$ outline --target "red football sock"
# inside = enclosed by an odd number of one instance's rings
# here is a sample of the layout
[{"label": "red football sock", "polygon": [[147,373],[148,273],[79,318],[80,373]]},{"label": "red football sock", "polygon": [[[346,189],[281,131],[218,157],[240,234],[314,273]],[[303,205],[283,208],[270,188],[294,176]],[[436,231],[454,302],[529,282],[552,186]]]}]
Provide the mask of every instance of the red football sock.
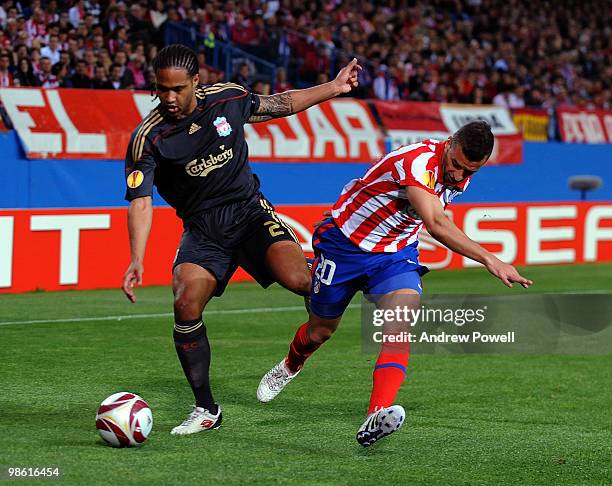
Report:
[{"label": "red football sock", "polygon": [[297,331],[290,345],[289,351],[285,362],[290,371],[294,373],[302,368],[307,358],[323,344],[312,341],[309,337],[309,323],[307,322],[302,325]]},{"label": "red football sock", "polygon": [[380,353],[373,372],[373,384],[368,411],[368,415],[381,408],[386,408],[393,404],[400,387],[405,378],[409,355],[408,353],[396,354]]}]

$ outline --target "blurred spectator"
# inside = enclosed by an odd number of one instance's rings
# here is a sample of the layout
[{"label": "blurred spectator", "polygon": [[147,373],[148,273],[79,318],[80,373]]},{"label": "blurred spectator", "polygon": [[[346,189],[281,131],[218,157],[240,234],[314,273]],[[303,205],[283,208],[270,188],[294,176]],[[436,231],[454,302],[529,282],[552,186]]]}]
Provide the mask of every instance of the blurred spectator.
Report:
[{"label": "blurred spectator", "polygon": [[311,45],[306,48],[306,52],[300,72],[301,77],[307,82],[314,83],[318,74],[322,72],[329,72],[331,68],[328,52],[326,47],[322,45],[318,45],[317,47]]},{"label": "blurred spectator", "polygon": [[271,88],[269,83],[265,82],[262,80],[256,80],[251,87],[251,91],[254,93],[261,95],[270,95],[271,93]]},{"label": "blurred spectator", "polygon": [[52,74],[56,76],[59,87],[66,88],[73,88],[70,76],[70,72],[67,66],[59,63],[52,67]]},{"label": "blurred spectator", "polygon": [[83,60],[79,60],[76,64],[75,72],[70,79],[73,88],[78,88],[87,89],[92,88],[92,80],[88,74],[88,67],[87,62]]},{"label": "blurred spectator", "polygon": [[240,85],[248,89],[250,86],[251,70],[247,62],[244,62],[239,65],[236,75],[232,78],[232,82]]},{"label": "blurred spectator", "polygon": [[10,87],[15,86],[14,82],[13,75],[10,69],[11,61],[10,57],[8,53],[2,53],[0,56],[0,87]]},{"label": "blurred spectator", "polygon": [[125,26],[119,25],[114,30],[109,41],[109,50],[111,54],[118,52],[123,49],[128,41],[127,29]]},{"label": "blurred spectator", "polygon": [[85,4],[84,0],[77,0],[73,6],[69,9],[68,13],[70,22],[74,27],[78,27],[82,19],[86,16]]},{"label": "blurred spectator", "polygon": [[52,64],[50,59],[46,57],[42,57],[40,60],[40,71],[38,74],[40,85],[44,88],[55,88],[59,87],[59,82],[57,76],[52,73]]},{"label": "blurred spectator", "polygon": [[39,7],[34,9],[32,16],[25,22],[25,30],[27,34],[28,42],[30,46],[35,42],[42,42],[46,36],[47,22],[45,12]]},{"label": "blurred spectator", "polygon": [[276,69],[275,89],[275,93],[278,93],[293,89],[292,84],[287,81],[287,73],[285,69],[281,67]]},{"label": "blurred spectator", "polygon": [[51,60],[52,64],[57,64],[60,60],[60,54],[59,39],[57,35],[51,35],[49,39],[49,44],[41,48],[41,56],[47,57]]},{"label": "blurred spectator", "polygon": [[86,3],[86,8],[88,13],[91,14],[96,24],[99,24],[102,11],[102,7],[100,2],[97,0],[91,0],[87,2]]},{"label": "blurred spectator", "polygon": [[40,62],[41,58],[40,51],[38,48],[32,48],[30,51],[30,59],[34,73],[37,74],[40,72]]},{"label": "blurred spectator", "polygon": [[[134,76],[131,70],[127,68],[127,64],[128,58],[126,52],[120,51],[115,54],[114,60],[115,64],[119,65],[122,85],[122,89],[134,89]],[[112,66],[111,68],[111,74],[112,72]]]},{"label": "blurred spectator", "polygon": [[200,68],[199,71],[199,83],[202,84],[206,85],[210,84],[209,79],[209,72],[204,68]]},{"label": "blurred spectator", "polygon": [[136,54],[132,56],[132,57],[130,62],[127,67],[132,76],[133,82],[135,89],[144,89],[146,86],[146,81],[144,71],[144,60],[141,55]]},{"label": "blurred spectator", "polygon": [[16,86],[27,87],[35,87],[40,86],[40,81],[32,69],[32,65],[28,58],[21,58],[18,63],[18,67],[16,72],[14,76],[14,82]]},{"label": "blurred spectator", "polygon": [[125,85],[123,76],[122,75],[122,66],[116,63],[111,66],[109,80],[111,85],[111,89],[119,90],[120,89],[125,89],[129,87]]},{"label": "blurred spectator", "polygon": [[84,50],[81,59],[85,61],[87,66],[87,75],[92,79],[94,72],[94,68],[97,61],[97,57],[92,49],[89,48]]},{"label": "blurred spectator", "polygon": [[101,51],[107,49],[102,33],[97,33],[92,36],[91,47],[95,54],[99,55]]},{"label": "blurred spectator", "polygon": [[95,68],[95,72],[94,77],[92,81],[92,88],[97,89],[115,89],[111,83],[108,79],[106,70],[104,65],[98,63]]},{"label": "blurred spectator", "polygon": [[10,48],[12,43],[11,39],[7,36],[4,30],[0,30],[0,48],[2,48],[6,49]]},{"label": "blurred spectator", "polygon": [[146,88],[147,90],[151,91],[151,95],[153,96],[156,88],[155,75],[155,74],[152,68],[148,69],[145,76],[146,76],[147,85]]},{"label": "blurred spectator", "polygon": [[151,9],[149,13],[150,15],[152,25],[154,29],[159,29],[168,17],[167,13],[166,13],[163,0],[156,0],[154,8]]},{"label": "blurred spectator", "polygon": [[138,3],[134,3],[130,6],[129,15],[129,25],[130,39],[133,41],[149,42],[151,33],[150,30],[150,25],[145,19],[145,10]]},{"label": "blurred spectator", "polygon": [[390,74],[387,65],[381,64],[378,68],[376,77],[374,78],[373,85],[373,93],[376,98],[382,100],[399,100],[399,89],[395,77]]},{"label": "blurred spectator", "polygon": [[223,78],[223,72],[206,63],[206,54],[204,49],[200,49],[197,54],[198,64],[199,62],[200,72],[204,69],[207,73],[205,76],[208,82],[202,84],[213,84],[222,80]]},{"label": "blurred spectator", "polygon": [[323,73],[319,73],[315,82],[315,84],[323,84],[329,82],[329,75],[325,72],[321,72]]},{"label": "blurred spectator", "polygon": [[499,93],[493,98],[493,103],[497,105],[512,109],[515,108],[522,108],[526,105],[524,99],[522,95],[524,91],[523,87],[518,86],[513,89],[510,87]]}]

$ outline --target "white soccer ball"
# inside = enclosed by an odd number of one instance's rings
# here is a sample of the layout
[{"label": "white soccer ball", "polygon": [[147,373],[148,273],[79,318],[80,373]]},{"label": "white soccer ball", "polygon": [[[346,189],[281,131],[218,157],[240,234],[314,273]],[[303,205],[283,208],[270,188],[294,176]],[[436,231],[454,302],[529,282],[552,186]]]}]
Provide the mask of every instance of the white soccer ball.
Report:
[{"label": "white soccer ball", "polygon": [[98,409],[96,417],[96,427],[103,440],[113,447],[123,447],[138,446],[146,440],[152,429],[153,421],[151,409],[141,397],[133,393],[127,392],[119,392],[110,396],[103,401]]}]

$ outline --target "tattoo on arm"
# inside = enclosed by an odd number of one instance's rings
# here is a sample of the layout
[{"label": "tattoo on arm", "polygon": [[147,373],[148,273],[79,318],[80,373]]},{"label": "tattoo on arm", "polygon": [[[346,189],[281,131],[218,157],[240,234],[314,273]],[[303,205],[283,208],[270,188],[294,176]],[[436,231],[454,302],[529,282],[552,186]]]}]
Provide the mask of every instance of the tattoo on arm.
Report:
[{"label": "tattoo on arm", "polygon": [[291,93],[287,92],[268,96],[258,95],[260,101],[260,105],[254,115],[249,118],[248,122],[253,123],[265,121],[274,118],[282,117],[290,115],[294,113],[293,108],[293,101]]}]

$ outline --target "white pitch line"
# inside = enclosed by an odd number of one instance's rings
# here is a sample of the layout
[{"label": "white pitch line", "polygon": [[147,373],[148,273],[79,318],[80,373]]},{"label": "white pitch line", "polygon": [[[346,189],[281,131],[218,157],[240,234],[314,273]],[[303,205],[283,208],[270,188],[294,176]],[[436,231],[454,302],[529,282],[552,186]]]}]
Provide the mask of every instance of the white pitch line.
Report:
[{"label": "white pitch line", "polygon": [[[118,321],[132,319],[157,318],[160,317],[172,317],[174,313],[159,313],[157,314],[142,314],[128,315],[110,316],[92,317],[72,318],[22,321],[16,321],[0,322],[0,326],[57,323],[84,322],[109,321]],[[287,306],[285,307],[272,307],[241,309],[219,310],[213,310],[205,311],[204,315],[222,315],[241,314],[260,313],[281,312],[305,310],[304,306]],[[352,304],[347,307],[354,308],[359,307],[359,304]]]}]

